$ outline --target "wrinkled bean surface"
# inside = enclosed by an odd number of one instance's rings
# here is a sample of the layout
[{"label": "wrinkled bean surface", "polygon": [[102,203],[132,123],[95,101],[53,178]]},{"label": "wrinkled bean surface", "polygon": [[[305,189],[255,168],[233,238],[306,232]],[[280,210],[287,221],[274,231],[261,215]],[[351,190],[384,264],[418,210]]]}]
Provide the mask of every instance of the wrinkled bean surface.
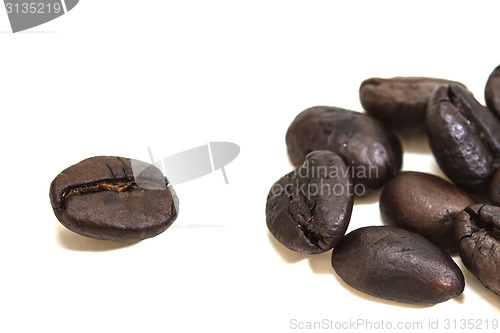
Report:
[{"label": "wrinkled bean surface", "polygon": [[500,207],[488,205],[474,205],[467,208],[457,216],[455,228],[455,236],[458,243],[459,254],[466,268],[470,271],[491,291],[500,296]]},{"label": "wrinkled bean surface", "polygon": [[338,155],[328,151],[314,151],[307,156],[304,164],[283,177],[274,184],[267,197],[266,214],[267,226],[274,237],[289,249],[307,254],[312,254],[324,252],[335,246],[345,233],[350,220],[353,203],[353,188],[351,179],[346,170],[346,165]]},{"label": "wrinkled bean surface", "polygon": [[472,94],[461,86],[454,85],[450,86],[441,86],[434,91],[428,109],[426,119],[426,128],[431,149],[441,169],[455,183],[466,190],[477,193],[486,193],[493,173],[498,167],[500,156],[500,124],[492,113],[476,101]]}]

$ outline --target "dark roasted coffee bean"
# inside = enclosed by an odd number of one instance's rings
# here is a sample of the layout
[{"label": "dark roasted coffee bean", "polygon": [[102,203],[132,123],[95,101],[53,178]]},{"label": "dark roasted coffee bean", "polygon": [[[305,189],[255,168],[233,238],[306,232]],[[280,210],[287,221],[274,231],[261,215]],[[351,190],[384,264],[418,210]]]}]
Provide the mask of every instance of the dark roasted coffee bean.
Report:
[{"label": "dark roasted coffee bean", "polygon": [[384,123],[399,130],[414,132],[423,131],[426,111],[429,100],[434,89],[442,85],[459,84],[461,83],[442,79],[422,77],[395,77],[390,79],[378,78],[371,78],[366,80],[362,83],[359,91],[361,104],[368,113],[379,119]]},{"label": "dark roasted coffee bean", "polygon": [[476,101],[471,93],[461,86],[455,85],[451,86],[441,86],[434,91],[428,108],[426,119],[426,128],[431,149],[441,169],[455,183],[466,190],[477,193],[486,193],[493,173],[497,169],[500,156],[500,124],[492,113]]},{"label": "dark roasted coffee bean", "polygon": [[457,247],[453,233],[454,216],[466,207],[475,203],[470,195],[448,182],[434,175],[418,172],[404,172],[389,181],[383,190],[380,199],[380,209],[383,220],[386,224],[400,227],[420,234],[438,246],[450,252],[456,251]]},{"label": "dark roasted coffee bean", "polygon": [[497,171],[494,175],[489,188],[489,197],[493,205],[500,206],[500,171]]},{"label": "dark roasted coffee bean", "polygon": [[329,150],[338,154],[343,158],[355,183],[355,195],[361,195],[379,188],[400,171],[402,163],[402,149],[399,141],[392,131],[376,120],[368,115],[340,108],[323,106],[309,108],[299,114],[291,124],[286,135],[286,141],[291,162],[296,166],[301,164],[308,153],[315,150]]},{"label": "dark roasted coffee bean", "polygon": [[86,159],[62,171],[53,181],[50,188],[50,199],[55,214],[61,223],[70,230],[87,237],[99,239],[131,242],[155,236],[167,229],[176,219],[178,211],[177,199],[167,180],[156,167],[136,160],[118,157],[99,156]]},{"label": "dark roasted coffee bean", "polygon": [[397,227],[377,226],[358,229],[348,234],[344,238],[334,249],[332,256],[332,266],[340,277],[350,286],[365,293],[376,297],[399,302],[425,305],[436,304],[460,295],[464,288],[464,277],[461,271],[448,254],[420,235]]},{"label": "dark roasted coffee bean", "polygon": [[322,253],[334,247],[344,235],[350,220],[353,204],[353,186],[345,164],[339,156],[329,151],[314,151],[307,156],[304,164],[283,177],[274,184],[267,197],[266,214],[267,226],[274,237],[289,249],[308,254]]},{"label": "dark roasted coffee bean", "polygon": [[470,271],[491,291],[500,296],[500,207],[488,205],[475,205],[467,208],[464,211],[457,215],[455,227],[455,236],[458,243],[459,254],[466,268]]},{"label": "dark roasted coffee bean", "polygon": [[485,97],[486,103],[489,109],[495,114],[498,119],[500,119],[500,66],[498,66],[490,75],[487,82],[485,89]]}]

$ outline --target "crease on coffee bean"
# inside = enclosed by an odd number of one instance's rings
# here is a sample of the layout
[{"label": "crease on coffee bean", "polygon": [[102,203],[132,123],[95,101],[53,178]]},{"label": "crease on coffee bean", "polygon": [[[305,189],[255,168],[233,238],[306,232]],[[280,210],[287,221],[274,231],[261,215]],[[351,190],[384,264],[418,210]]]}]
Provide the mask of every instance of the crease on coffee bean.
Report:
[{"label": "crease on coffee bean", "polygon": [[[472,253],[470,257],[470,262],[472,263],[474,258],[476,254],[480,252],[482,250],[482,246],[478,246],[480,247],[476,250],[475,248],[473,252],[472,250]],[[482,237],[482,239],[480,241],[484,240],[484,237]],[[478,242],[479,244],[479,241]]]},{"label": "crease on coffee bean", "polygon": [[[318,231],[313,228],[313,224],[310,222],[314,222],[314,218],[316,205],[316,200],[314,200],[314,204],[311,206],[307,199],[299,190],[299,197],[300,201],[304,203],[308,208],[310,213],[308,217],[305,216],[299,212],[295,215],[290,209],[292,204],[295,197],[293,194],[289,198],[289,204],[287,210],[288,214],[292,221],[294,221],[307,239],[313,244],[321,249],[325,249],[326,243],[324,239]],[[301,215],[304,221],[302,222],[298,220],[296,215]],[[310,182],[308,180],[308,185]]]},{"label": "crease on coffee bean", "polygon": [[[474,222],[472,225],[472,230],[471,234],[465,235],[459,239],[458,243],[462,242],[464,239],[473,237],[477,232],[482,231],[483,228],[485,231],[480,238],[475,240],[474,244],[474,248],[472,249],[471,254],[469,259],[472,264],[476,255],[476,254],[480,253],[483,248],[483,245],[480,245],[489,237],[498,238],[493,231],[488,231],[486,226],[482,228],[477,225],[478,222],[475,220],[479,218],[482,209],[488,205],[483,204],[478,210],[476,214],[472,208],[468,207],[465,210],[469,215]],[[488,252],[492,253],[495,246],[493,242]],[[477,248],[475,247],[480,246]]]},{"label": "crease on coffee bean", "polygon": [[[471,207],[467,207],[463,210],[469,215],[469,218],[475,221],[475,220],[479,215],[481,211],[486,205],[487,204],[483,204],[478,210],[477,215]],[[477,232],[477,226],[474,222],[473,227],[474,230],[469,234],[467,234],[463,236],[459,239],[458,243],[461,243],[464,239],[469,238],[473,236],[473,234]]]},{"label": "crease on coffee bean", "polygon": [[486,204],[482,204],[476,214],[474,211],[471,207],[467,207],[464,209],[473,220],[474,220],[479,217],[480,214],[482,209],[486,206]]},{"label": "crease on coffee bean", "polygon": [[172,197],[172,202],[170,210],[170,214],[171,216],[175,216],[177,213],[175,202],[175,201]]},{"label": "crease on coffee bean", "polygon": [[[136,181],[127,177],[125,178],[115,178],[111,180],[106,181],[102,181],[91,182],[70,187],[66,188],[62,193],[61,198],[61,208],[65,207],[66,199],[74,195],[79,195],[99,192],[110,191],[119,193],[129,191],[134,188],[137,189],[142,188],[137,185]],[[168,187],[169,186],[168,181],[165,180],[165,186]],[[147,182],[156,185],[158,183],[153,182]],[[141,180],[143,183],[148,180]]]},{"label": "crease on coffee bean", "polygon": [[[490,123],[490,121],[496,122],[496,118],[491,115],[491,111],[479,104],[470,93],[464,95],[462,94],[458,94],[450,87],[450,92],[452,99],[452,103],[467,120],[473,131],[479,138],[482,143],[493,159],[498,158],[498,154],[500,153],[500,149],[499,142],[494,139],[493,133],[495,126],[498,130],[498,124]],[[488,116],[492,116],[488,121]],[[473,105],[476,104],[477,108]]]},{"label": "crease on coffee bean", "polygon": [[136,185],[134,181],[126,178],[120,179],[114,179],[107,181],[103,181],[91,182],[75,186],[69,187],[64,190],[62,194],[62,202],[61,206],[64,206],[65,200],[66,199],[71,196],[98,192],[105,191],[123,192],[129,190],[131,186]]},{"label": "crease on coffee bean", "polygon": [[[105,164],[110,171],[110,172],[113,177],[114,180],[116,177],[116,176],[113,172],[112,168],[110,167],[108,163],[105,163]],[[125,174],[126,176],[126,173]]]}]

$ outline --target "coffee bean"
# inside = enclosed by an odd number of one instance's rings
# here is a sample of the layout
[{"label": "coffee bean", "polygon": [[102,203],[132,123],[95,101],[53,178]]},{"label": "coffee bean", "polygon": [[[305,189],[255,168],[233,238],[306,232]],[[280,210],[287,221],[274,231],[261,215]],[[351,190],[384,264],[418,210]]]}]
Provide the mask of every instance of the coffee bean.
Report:
[{"label": "coffee bean", "polygon": [[382,78],[371,78],[366,80],[361,84],[359,92],[361,104],[366,111],[373,116],[379,119],[384,123],[396,129],[409,132],[416,132],[423,131],[426,111],[429,100],[434,89],[442,85],[459,84],[461,83],[442,79],[422,77],[395,77],[386,79]]},{"label": "coffee bean", "polygon": [[486,103],[489,109],[496,115],[497,119],[500,119],[500,66],[498,66],[490,75],[486,84],[485,89],[485,97]]},{"label": "coffee bean", "polygon": [[346,232],[350,220],[353,204],[353,185],[345,164],[339,156],[329,151],[315,151],[306,156],[304,164],[283,177],[274,184],[267,197],[266,214],[267,226],[274,237],[289,249],[306,254],[315,254],[327,251],[336,245]]},{"label": "coffee bean", "polygon": [[344,238],[334,249],[332,256],[332,266],[343,281],[352,287],[365,293],[376,297],[405,303],[427,305],[439,303],[460,295],[464,288],[464,279],[463,274],[448,254],[423,237],[419,235],[397,227],[378,226],[357,229],[348,234]]},{"label": "coffee bean", "polygon": [[428,108],[426,119],[426,128],[431,149],[441,169],[455,183],[466,190],[477,193],[486,193],[493,173],[498,168],[500,156],[500,124],[492,113],[475,100],[472,94],[461,86],[454,85],[450,86],[441,86],[434,91]]},{"label": "coffee bean", "polygon": [[161,233],[171,225],[177,217],[178,211],[177,199],[173,190],[168,184],[167,180],[156,167],[146,163],[131,159],[119,157],[98,156],[86,159],[62,171],[53,181],[50,188],[50,198],[55,215],[62,224],[70,230],[84,236],[99,239],[131,242],[155,236]]},{"label": "coffee bean", "polygon": [[443,249],[451,252],[456,251],[457,247],[453,233],[454,217],[466,207],[475,203],[472,197],[452,184],[436,176],[419,172],[404,172],[389,181],[383,190],[380,199],[380,210],[383,219],[386,224],[400,227],[421,235]]},{"label": "coffee bean", "polygon": [[459,254],[466,268],[470,271],[491,291],[500,296],[500,207],[488,205],[475,205],[467,208],[457,216],[455,227],[455,236],[458,243]]},{"label": "coffee bean", "polygon": [[368,115],[340,108],[323,106],[309,108],[299,114],[291,124],[286,135],[286,141],[291,162],[296,166],[301,164],[308,153],[315,150],[329,150],[338,154],[343,158],[356,185],[356,194],[363,194],[379,188],[400,171],[402,162],[402,149],[399,141],[392,131],[376,120]]}]

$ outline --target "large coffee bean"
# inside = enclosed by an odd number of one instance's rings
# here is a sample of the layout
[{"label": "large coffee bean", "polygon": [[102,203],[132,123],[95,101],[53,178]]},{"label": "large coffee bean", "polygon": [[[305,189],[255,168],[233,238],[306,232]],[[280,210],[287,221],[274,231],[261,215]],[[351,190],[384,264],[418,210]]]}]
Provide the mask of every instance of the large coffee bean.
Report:
[{"label": "large coffee bean", "polygon": [[442,79],[422,77],[395,77],[390,79],[378,78],[371,78],[366,80],[362,83],[359,91],[361,104],[368,113],[379,119],[384,123],[399,130],[414,132],[423,130],[427,106],[432,93],[435,88],[442,85],[459,84],[461,83]]},{"label": "large coffee bean", "polygon": [[402,149],[399,141],[392,131],[376,120],[368,115],[340,108],[323,106],[309,108],[299,114],[291,124],[286,135],[286,141],[290,158],[295,166],[300,165],[304,160],[307,154],[315,150],[329,150],[338,154],[343,158],[356,185],[354,190],[357,196],[379,188],[400,171],[402,163]]},{"label": "large coffee bean", "polygon": [[470,271],[491,291],[500,296],[500,207],[485,205],[475,205],[467,208],[457,216],[455,228],[455,236],[458,243],[459,254],[466,268]]},{"label": "large coffee bean", "polygon": [[485,97],[486,103],[489,109],[495,114],[498,119],[500,119],[500,66],[498,66],[490,75],[487,82],[485,89]]},{"label": "large coffee bean", "polygon": [[451,180],[466,190],[477,193],[486,193],[493,173],[498,167],[500,155],[500,124],[492,113],[486,108],[476,101],[472,94],[461,86],[453,85],[451,86],[441,86],[434,91],[427,111],[426,122],[426,128],[431,149],[441,169]]},{"label": "large coffee bean", "polygon": [[335,247],[332,256],[332,266],[340,277],[350,286],[370,295],[389,300],[406,303],[427,305],[439,303],[460,295],[464,288],[464,279],[463,274],[448,254],[420,235],[400,228],[384,226],[375,226],[358,229],[346,235],[342,241]]},{"label": "large coffee bean", "polygon": [[50,199],[55,214],[61,223],[70,230],[87,237],[99,239],[131,242],[155,236],[167,229],[177,217],[177,199],[167,180],[156,167],[136,160],[118,157],[99,156],[86,159],[62,171],[53,181],[50,188]]},{"label": "large coffee bean", "polygon": [[345,234],[350,220],[353,204],[353,186],[345,164],[339,156],[329,151],[314,151],[307,156],[304,164],[283,177],[274,184],[267,197],[266,214],[267,226],[274,237],[289,249],[307,254],[314,254],[324,252],[335,246]]},{"label": "large coffee bean", "polygon": [[436,176],[419,172],[404,172],[391,179],[382,192],[380,200],[380,209],[383,220],[386,224],[400,227],[420,234],[438,246],[450,252],[456,251],[457,247],[453,233],[453,228],[455,215],[460,212],[466,207],[475,203],[472,197],[452,184]]}]

